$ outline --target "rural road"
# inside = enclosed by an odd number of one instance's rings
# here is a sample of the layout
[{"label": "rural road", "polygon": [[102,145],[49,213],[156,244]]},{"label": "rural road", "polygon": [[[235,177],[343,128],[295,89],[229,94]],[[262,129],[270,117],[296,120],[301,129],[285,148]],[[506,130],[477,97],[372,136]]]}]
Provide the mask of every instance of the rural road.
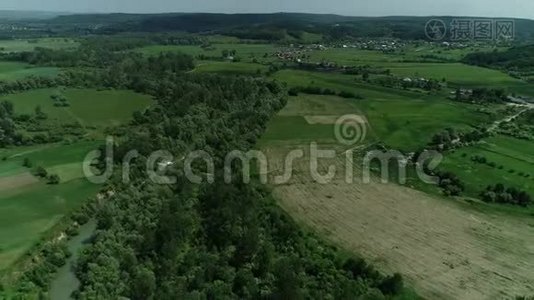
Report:
[{"label": "rural road", "polygon": [[499,128],[501,124],[509,122],[523,114],[532,109],[534,109],[534,104],[528,103],[529,104],[519,105],[522,107],[526,107],[514,115],[512,115],[500,120],[494,122],[488,129],[489,132],[492,132]]}]

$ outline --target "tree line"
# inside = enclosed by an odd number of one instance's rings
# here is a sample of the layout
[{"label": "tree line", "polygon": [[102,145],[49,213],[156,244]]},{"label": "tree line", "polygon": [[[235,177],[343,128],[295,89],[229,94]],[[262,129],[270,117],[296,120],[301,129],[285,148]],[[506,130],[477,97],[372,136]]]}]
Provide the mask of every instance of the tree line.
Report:
[{"label": "tree line", "polygon": [[512,187],[507,188],[502,184],[495,184],[497,185],[487,187],[486,190],[481,192],[480,196],[484,202],[493,203],[512,204],[517,205],[525,207],[532,203],[532,199],[530,195],[526,191],[522,191]]}]

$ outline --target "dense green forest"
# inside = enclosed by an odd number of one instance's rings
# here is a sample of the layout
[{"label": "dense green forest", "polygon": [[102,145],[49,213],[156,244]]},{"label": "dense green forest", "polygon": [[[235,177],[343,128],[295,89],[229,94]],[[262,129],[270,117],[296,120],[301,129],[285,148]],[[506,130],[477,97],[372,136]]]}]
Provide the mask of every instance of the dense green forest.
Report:
[{"label": "dense green forest", "polygon": [[[182,174],[171,172],[178,177],[178,183],[172,186],[161,186],[146,182],[146,175],[141,172],[146,162],[143,156],[136,167],[139,172],[132,184],[124,185],[118,180],[110,185],[114,195],[98,210],[99,231],[93,245],[83,254],[78,271],[83,283],[80,298],[115,298],[121,296],[137,299],[174,299],[178,296],[213,299],[229,298],[254,299],[265,297],[283,299],[316,298],[352,298],[369,293],[396,294],[402,289],[402,282],[399,276],[384,278],[361,260],[344,259],[332,248],[301,231],[272,201],[268,189],[262,186],[237,183],[229,185],[222,182],[222,174],[216,174],[215,184],[194,185],[188,184]],[[177,156],[189,149],[204,149],[220,162],[226,153],[235,149],[248,150],[262,133],[269,118],[284,105],[285,91],[275,83],[215,77],[184,77],[175,88],[168,89],[168,94],[161,95],[164,100],[138,118],[138,128],[116,151],[119,156],[131,149],[140,149],[141,155],[148,155],[152,150],[165,149]]]},{"label": "dense green forest", "polygon": [[[87,26],[94,23],[105,25],[92,33],[110,33],[143,31],[141,32],[184,31],[199,33],[206,32],[224,34],[246,39],[254,39],[275,41],[285,38],[287,33],[298,38],[303,32],[320,33],[328,39],[387,37],[406,39],[427,39],[425,35],[425,27],[428,17],[353,17],[334,15],[326,15],[291,13],[265,14],[181,14],[147,15],[126,15],[122,14],[110,15],[79,15],[61,16],[51,20],[49,24],[83,24]],[[530,40],[534,39],[533,21],[524,19],[516,19],[517,38],[521,40]],[[453,21],[453,17],[444,16],[438,18],[449,24]]]},{"label": "dense green forest", "polygon": [[532,69],[534,66],[534,45],[527,45],[525,46],[514,47],[504,51],[482,52],[477,52],[469,54],[462,61],[469,64],[477,65],[485,67],[503,69],[516,74],[532,74]]},{"label": "dense green forest", "polygon": [[515,47],[502,52],[497,51],[484,53],[485,52],[478,52],[467,55],[464,60],[465,62],[478,65],[490,67],[501,67],[509,69],[516,69],[520,70],[532,68],[534,65],[534,45],[529,45],[527,46]]}]

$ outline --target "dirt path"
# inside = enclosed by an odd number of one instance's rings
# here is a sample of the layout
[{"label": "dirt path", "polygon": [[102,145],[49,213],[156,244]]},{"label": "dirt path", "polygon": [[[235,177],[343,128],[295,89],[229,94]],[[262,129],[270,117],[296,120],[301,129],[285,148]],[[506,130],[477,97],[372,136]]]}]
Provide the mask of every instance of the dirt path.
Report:
[{"label": "dirt path", "polygon": [[489,132],[492,132],[496,130],[500,127],[501,124],[509,122],[532,109],[534,109],[534,104],[526,104],[524,109],[515,114],[511,116],[509,116],[501,120],[495,121],[488,129]]},{"label": "dirt path", "polygon": [[[400,272],[416,289],[419,294],[428,299],[506,299],[521,295],[534,295],[534,219],[516,219],[499,215],[487,215],[462,207],[451,200],[437,199],[420,192],[393,184],[363,184],[361,180],[356,178],[354,183],[348,184],[340,178],[324,185],[313,182],[306,174],[307,161],[296,167],[295,175],[290,183],[275,187],[274,193],[283,208],[297,220],[310,226],[326,237],[343,247],[365,257],[387,272]],[[277,156],[278,149],[268,151],[270,157]]]}]

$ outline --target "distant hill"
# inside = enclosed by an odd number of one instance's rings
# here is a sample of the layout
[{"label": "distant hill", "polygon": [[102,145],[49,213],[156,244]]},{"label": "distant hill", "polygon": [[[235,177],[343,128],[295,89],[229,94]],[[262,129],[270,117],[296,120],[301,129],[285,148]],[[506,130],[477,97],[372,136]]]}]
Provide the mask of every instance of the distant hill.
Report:
[{"label": "distant hill", "polygon": [[[254,14],[168,13],[170,14],[90,14],[62,15],[50,20],[50,24],[59,25],[75,24],[98,29],[93,33],[112,33],[129,31],[133,32],[176,31],[199,32],[211,32],[231,35],[243,38],[260,39],[278,39],[286,34],[297,35],[302,32],[320,33],[327,37],[335,39],[349,37],[391,37],[405,39],[426,39],[425,26],[428,20],[435,18],[443,20],[448,25],[455,17],[448,16],[440,17],[406,17],[402,16],[382,17],[354,17],[334,15],[294,13]],[[517,40],[534,40],[534,20],[515,19]]]},{"label": "distant hill", "polygon": [[0,20],[8,20],[12,21],[27,20],[38,20],[51,19],[60,15],[62,13],[54,12],[32,11],[25,11],[5,10],[0,10]]},{"label": "distant hill", "polygon": [[49,20],[49,23],[54,24],[84,24],[91,25],[106,24],[104,25],[118,24],[126,22],[140,22],[149,18],[157,17],[158,16],[162,17],[165,15],[157,14],[134,14],[114,13],[109,14],[61,14],[57,15],[51,20]]}]

